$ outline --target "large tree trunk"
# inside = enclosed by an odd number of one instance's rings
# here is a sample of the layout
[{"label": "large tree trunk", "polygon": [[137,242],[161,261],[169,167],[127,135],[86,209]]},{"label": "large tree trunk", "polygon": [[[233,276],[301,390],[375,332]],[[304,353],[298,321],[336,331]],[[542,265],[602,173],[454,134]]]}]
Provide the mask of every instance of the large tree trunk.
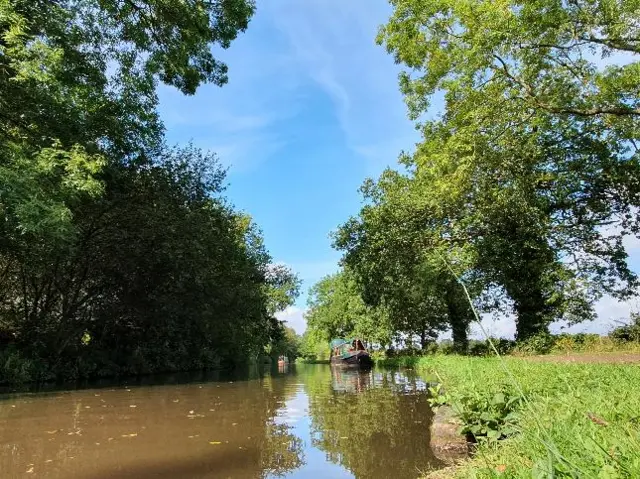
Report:
[{"label": "large tree trunk", "polygon": [[420,341],[421,349],[424,351],[428,343],[427,340],[426,331],[423,329],[420,334]]},{"label": "large tree trunk", "polygon": [[461,285],[455,281],[449,281],[446,287],[445,300],[447,308],[449,323],[452,329],[453,345],[455,352],[461,354],[465,354],[468,349],[468,328],[473,316],[471,308]]},{"label": "large tree trunk", "polygon": [[546,303],[542,291],[538,288],[530,288],[527,293],[523,294],[519,297],[513,297],[515,304],[515,310],[517,315],[516,324],[517,333],[515,338],[519,341],[522,341],[538,334],[548,332],[548,326],[550,322],[550,309]]}]

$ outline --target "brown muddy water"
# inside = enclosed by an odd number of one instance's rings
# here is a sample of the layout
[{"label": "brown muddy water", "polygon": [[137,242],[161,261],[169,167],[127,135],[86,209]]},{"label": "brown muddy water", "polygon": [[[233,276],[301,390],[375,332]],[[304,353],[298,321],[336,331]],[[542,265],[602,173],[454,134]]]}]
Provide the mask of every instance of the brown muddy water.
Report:
[{"label": "brown muddy water", "polygon": [[0,396],[0,478],[184,478],[390,478],[416,478],[427,471],[444,467],[451,456],[431,435],[443,427],[432,427],[433,415],[428,403],[427,383],[409,372],[375,370],[367,372],[337,370],[327,365],[299,365],[269,371],[176,384],[135,385]]}]

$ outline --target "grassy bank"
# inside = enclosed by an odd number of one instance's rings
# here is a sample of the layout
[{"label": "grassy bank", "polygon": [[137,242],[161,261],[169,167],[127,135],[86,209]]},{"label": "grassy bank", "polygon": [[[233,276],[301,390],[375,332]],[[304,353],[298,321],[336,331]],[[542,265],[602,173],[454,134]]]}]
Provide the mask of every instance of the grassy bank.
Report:
[{"label": "grassy bank", "polygon": [[437,355],[423,358],[396,358],[378,361],[381,365],[414,367],[443,384],[433,404],[450,404],[463,423],[462,431],[479,439],[478,452],[473,459],[456,470],[455,477],[516,477],[520,478],[543,477],[640,477],[640,365],[537,362],[516,358],[475,358]]},{"label": "grassy bank", "polygon": [[301,358],[297,358],[295,362],[301,364],[330,364],[330,360],[314,359]]}]

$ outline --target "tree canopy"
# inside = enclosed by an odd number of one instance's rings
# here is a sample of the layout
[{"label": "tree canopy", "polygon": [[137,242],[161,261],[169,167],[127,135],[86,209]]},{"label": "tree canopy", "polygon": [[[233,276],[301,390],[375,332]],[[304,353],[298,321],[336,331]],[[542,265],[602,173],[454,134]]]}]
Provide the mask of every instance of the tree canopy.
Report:
[{"label": "tree canopy", "polygon": [[213,55],[216,48],[226,48],[247,26],[256,6],[252,0],[234,0],[16,1],[0,0],[0,299],[0,378],[34,379],[122,374],[210,367],[256,359],[270,343],[280,341],[286,331],[274,315],[292,303],[299,291],[299,280],[287,266],[275,265],[264,244],[260,230],[247,214],[236,211],[224,196],[225,172],[214,155],[189,146],[171,148],[165,145],[163,127],[157,112],[156,88],[160,82],[192,95],[202,83],[227,83],[227,66]]},{"label": "tree canopy", "polygon": [[385,305],[390,315],[391,330],[417,333],[428,325],[432,334],[451,326],[461,351],[465,349],[466,327],[473,316],[458,280],[466,285],[478,310],[489,311],[510,303],[516,316],[518,340],[543,332],[552,321],[576,322],[595,318],[593,304],[606,293],[622,300],[636,294],[638,279],[628,266],[623,238],[640,233],[637,211],[640,201],[640,149],[640,74],[637,2],[540,0],[535,2],[464,0],[390,0],[393,10],[388,22],[380,28],[377,40],[405,68],[398,79],[410,116],[423,137],[414,150],[400,155],[398,171],[386,170],[378,180],[367,180],[362,188],[365,204],[360,213],[343,224],[334,235],[335,246],[344,252],[343,263],[353,273],[366,305]]},{"label": "tree canopy", "polygon": [[[405,189],[422,202],[415,214],[436,241],[429,244],[450,251],[470,250],[469,261],[457,269],[461,278],[470,275],[483,280],[485,290],[501,288],[512,301],[517,315],[518,337],[522,339],[545,329],[554,320],[578,321],[593,318],[593,303],[605,293],[624,299],[635,292],[638,280],[628,266],[622,238],[638,233],[639,155],[636,143],[640,118],[638,82],[640,75],[637,10],[635,2],[559,2],[552,0],[533,2],[434,1],[394,0],[392,17],[379,31],[378,40],[406,69],[400,76],[400,88],[423,136],[414,153],[401,156],[401,165],[406,168]],[[444,93],[442,115],[431,120],[426,117],[437,93]]]}]

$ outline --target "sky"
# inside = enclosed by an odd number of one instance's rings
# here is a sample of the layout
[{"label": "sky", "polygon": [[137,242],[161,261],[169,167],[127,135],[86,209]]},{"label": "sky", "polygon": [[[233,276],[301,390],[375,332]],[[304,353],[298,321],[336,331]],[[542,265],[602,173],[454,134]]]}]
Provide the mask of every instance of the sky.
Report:
[{"label": "sky", "polygon": [[[222,164],[229,168],[227,196],[236,207],[250,214],[263,231],[266,245],[275,261],[288,264],[303,280],[302,293],[295,305],[278,316],[301,334],[305,328],[304,313],[308,288],[324,276],[337,271],[340,254],[332,249],[329,233],[360,210],[361,199],[358,189],[366,177],[376,177],[386,166],[393,166],[402,150],[411,150],[420,137],[408,119],[406,108],[398,89],[397,76],[400,70],[383,48],[375,44],[375,36],[379,25],[385,22],[392,10],[385,0],[258,0],[257,11],[248,28],[228,49],[216,53],[229,66],[229,83],[222,87],[203,85],[194,96],[187,97],[170,87],[160,86],[160,113],[165,125],[168,142],[178,144],[190,142],[203,149],[216,152]],[[601,321],[580,325],[571,330],[606,332],[615,319],[627,316],[634,304],[619,304],[608,297],[597,306]],[[511,317],[497,321],[487,318],[482,322],[493,334],[509,336],[516,330]],[[631,241],[632,265],[640,267],[640,244]]]}]

